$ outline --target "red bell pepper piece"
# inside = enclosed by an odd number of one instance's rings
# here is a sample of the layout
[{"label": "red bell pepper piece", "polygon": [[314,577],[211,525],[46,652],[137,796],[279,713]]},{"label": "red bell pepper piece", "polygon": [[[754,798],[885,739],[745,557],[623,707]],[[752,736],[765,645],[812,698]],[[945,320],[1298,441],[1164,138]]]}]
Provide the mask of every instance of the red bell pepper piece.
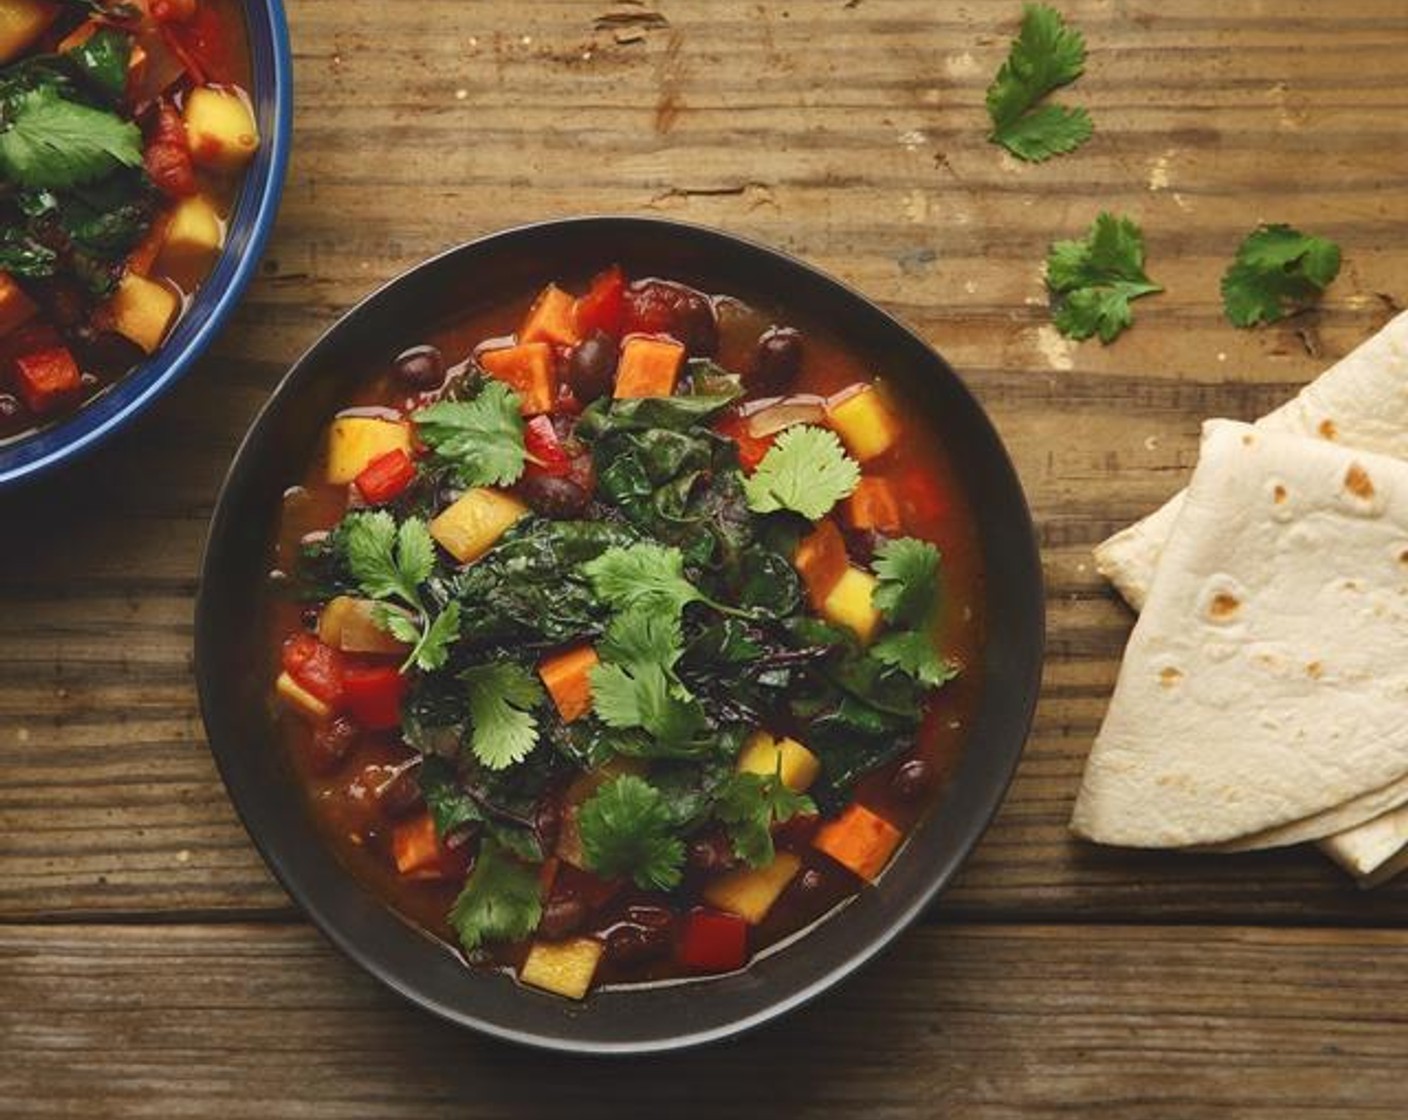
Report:
[{"label": "red bell pepper piece", "polygon": [[185,128],[180,114],[170,102],[163,100],[158,104],[150,125],[143,157],[144,165],[148,175],[161,191],[172,197],[189,197],[197,192],[198,186],[189,150]]},{"label": "red bell pepper piece", "polygon": [[363,727],[369,730],[386,730],[398,727],[401,721],[401,703],[407,682],[395,667],[387,666],[359,666],[349,665],[344,668],[342,677],[344,705],[349,714]]},{"label": "red bell pepper piece", "polygon": [[679,958],[682,964],[695,971],[713,973],[733,971],[743,967],[747,959],[747,922],[739,916],[697,907],[687,917],[679,950]]},{"label": "red bell pepper piece", "polygon": [[373,458],[354,480],[354,484],[368,503],[381,504],[391,501],[406,489],[416,476],[415,464],[403,449],[397,448]]},{"label": "red bell pepper piece", "polygon": [[548,415],[539,415],[534,417],[525,425],[524,442],[527,453],[534,466],[542,473],[558,477],[566,476],[571,468],[571,460],[563,447]]},{"label": "red bell pepper piece", "polygon": [[624,273],[619,266],[613,266],[594,278],[588,292],[578,298],[575,308],[575,318],[578,334],[584,339],[597,329],[615,338],[619,338],[623,327],[625,312],[625,293],[626,285]]},{"label": "red bell pepper piece", "polygon": [[65,347],[57,345],[32,350],[15,358],[13,365],[15,388],[31,412],[43,415],[74,402],[81,388],[80,372],[71,352]]},{"label": "red bell pepper piece", "polygon": [[282,650],[282,666],[298,684],[323,702],[335,707],[343,702],[345,664],[340,653],[308,633],[298,633],[286,640]]},{"label": "red bell pepper piece", "polygon": [[714,427],[717,432],[733,440],[737,446],[740,464],[745,473],[751,473],[755,470],[772,446],[775,436],[757,438],[748,432],[746,420],[734,413],[730,413],[719,420]]}]

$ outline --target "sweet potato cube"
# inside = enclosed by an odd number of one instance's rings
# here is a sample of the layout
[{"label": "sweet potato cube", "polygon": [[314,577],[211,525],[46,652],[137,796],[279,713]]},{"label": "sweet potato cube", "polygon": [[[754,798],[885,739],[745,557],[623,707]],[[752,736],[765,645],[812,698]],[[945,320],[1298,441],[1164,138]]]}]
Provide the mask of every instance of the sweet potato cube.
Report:
[{"label": "sweet potato cube", "polygon": [[107,304],[107,312],[113,329],[150,354],[159,347],[179,309],[179,299],[175,291],[166,285],[128,271],[119,283],[116,291]]},{"label": "sweet potato cube", "polygon": [[847,450],[856,460],[863,462],[877,457],[889,450],[900,436],[900,422],[881,395],[871,384],[858,388],[847,389],[833,396],[827,403],[827,416],[829,424],[841,439]]},{"label": "sweet potato cube", "polygon": [[14,360],[14,383],[17,391],[29,409],[42,416],[75,402],[81,388],[81,374],[71,352],[63,346],[49,346],[26,353]]},{"label": "sweet potato cube", "polygon": [[472,488],[465,493],[430,522],[429,529],[431,536],[461,563],[470,563],[486,553],[512,524],[529,511],[525,505],[507,493],[489,488]]},{"label": "sweet potato cube", "polygon": [[187,140],[192,159],[199,165],[220,172],[234,172],[243,168],[253,157],[259,146],[258,130],[248,103],[234,91],[200,86],[191,91],[185,100],[184,118]]},{"label": "sweet potato cube", "polygon": [[301,686],[287,671],[281,672],[276,681],[275,689],[277,697],[292,710],[315,723],[322,723],[331,718],[332,710],[328,704]]},{"label": "sweet potato cube", "polygon": [[849,566],[849,562],[844,539],[835,523],[828,518],[818,523],[811,533],[802,539],[794,556],[794,565],[802,578],[811,606],[818,611]]},{"label": "sweet potato cube", "polygon": [[397,871],[404,876],[417,879],[438,878],[443,865],[442,850],[433,819],[428,812],[395,825],[392,834],[392,853]]},{"label": "sweet potato cube", "polygon": [[796,740],[787,737],[776,739],[766,732],[758,731],[749,737],[740,753],[737,765],[738,771],[766,775],[780,774],[783,785],[796,792],[803,792],[811,786],[820,772],[821,764],[817,756]]},{"label": "sweet potato cube", "polygon": [[897,534],[903,531],[903,518],[899,502],[892,483],[886,478],[866,475],[859,481],[854,492],[841,503],[841,518],[848,527],[857,530],[871,530],[887,534]]},{"label": "sweet potato cube", "polygon": [[600,661],[594,648],[588,643],[546,657],[538,664],[538,673],[564,721],[571,722],[586,714],[591,708],[592,698],[590,672]]},{"label": "sweet potato cube", "polygon": [[[318,638],[325,644],[346,652],[391,655],[404,655],[410,648],[374,622],[373,610],[378,605],[370,600],[338,595],[322,609],[318,624]],[[389,611],[398,611],[393,605],[381,604]]]},{"label": "sweet potato cube", "polygon": [[329,483],[339,485],[351,483],[373,459],[397,449],[409,454],[411,447],[410,429],[405,423],[366,416],[341,416],[334,419],[329,429],[326,476]]},{"label": "sweet potato cube", "polygon": [[575,324],[575,301],[572,296],[551,283],[540,294],[530,310],[519,335],[520,343],[546,342],[566,346],[574,345],[580,340]]},{"label": "sweet potato cube", "polygon": [[820,606],[821,614],[830,622],[851,629],[863,644],[869,644],[880,622],[880,615],[872,601],[872,594],[877,582],[874,576],[857,568],[848,566]]},{"label": "sweet potato cube", "polygon": [[685,347],[674,340],[632,337],[622,347],[613,397],[625,399],[671,396],[674,392],[677,378],[685,356]]},{"label": "sweet potato cube", "polygon": [[0,6],[0,64],[8,63],[38,39],[59,14],[59,5],[41,0],[5,0]]},{"label": "sweet potato cube", "polygon": [[522,414],[529,416],[550,412],[556,403],[558,388],[551,347],[547,342],[524,342],[511,347],[483,351],[477,354],[478,364],[491,376],[509,385],[520,397]]},{"label": "sweet potato cube", "polygon": [[223,243],[223,228],[219,215],[209,199],[202,195],[195,195],[183,199],[174,207],[164,233],[157,260],[160,270],[185,288],[192,288],[205,275]]},{"label": "sweet potato cube", "polygon": [[532,945],[520,971],[519,978],[524,984],[572,999],[582,999],[589,989],[603,953],[603,943],[588,937],[578,937],[558,942],[537,941]]},{"label": "sweet potato cube", "polygon": [[742,868],[727,873],[709,883],[703,891],[704,900],[713,907],[740,916],[752,926],[762,922],[782,892],[800,870],[801,861],[795,854],[779,851],[772,863],[760,868]]},{"label": "sweet potato cube", "polygon": [[903,835],[895,826],[862,805],[853,803],[836,819],[823,824],[813,839],[813,846],[864,880],[873,881],[888,863]]},{"label": "sweet potato cube", "polygon": [[30,299],[19,285],[8,273],[0,272],[0,337],[11,333],[34,316],[38,309],[36,304]]}]

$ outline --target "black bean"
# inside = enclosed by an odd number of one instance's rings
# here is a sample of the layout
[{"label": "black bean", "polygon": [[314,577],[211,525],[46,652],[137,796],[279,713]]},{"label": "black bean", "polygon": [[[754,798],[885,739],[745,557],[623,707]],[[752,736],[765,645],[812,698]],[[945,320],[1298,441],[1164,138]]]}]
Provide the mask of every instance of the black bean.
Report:
[{"label": "black bean", "polygon": [[801,371],[803,347],[802,334],[794,328],[773,326],[763,333],[758,342],[752,365],[745,379],[749,391],[766,394],[780,394],[789,390]]},{"label": "black bean", "polygon": [[737,863],[730,840],[720,831],[712,831],[700,834],[691,840],[687,850],[687,863],[691,870],[704,874],[711,874],[721,872],[730,868]]},{"label": "black bean", "polygon": [[566,378],[576,397],[584,404],[610,394],[614,381],[618,358],[616,342],[602,330],[596,330],[573,348],[568,357],[566,365]]},{"label": "black bean", "polygon": [[907,761],[898,767],[891,781],[891,787],[895,795],[902,800],[911,801],[917,800],[926,792],[932,783],[933,777],[932,767],[925,759],[915,758]]},{"label": "black bean", "polygon": [[431,390],[441,386],[445,376],[445,365],[443,357],[438,348],[428,345],[411,347],[395,358],[392,365],[393,372],[406,385],[419,390]]},{"label": "black bean", "polygon": [[321,773],[330,774],[338,768],[351,750],[360,735],[358,726],[345,716],[339,716],[314,731],[310,744],[311,760],[315,770]]},{"label": "black bean", "polygon": [[545,904],[537,932],[544,938],[550,940],[559,940],[574,934],[582,927],[587,915],[587,906],[582,898],[571,895],[556,895]]},{"label": "black bean", "polygon": [[374,794],[384,813],[391,817],[402,817],[424,805],[419,780],[419,760],[409,764],[399,767],[394,774],[374,789]]},{"label": "black bean", "polygon": [[631,921],[616,923],[608,932],[606,939],[606,954],[614,964],[633,965],[667,954],[671,949],[673,944],[672,930],[668,927],[645,926]]},{"label": "black bean", "polygon": [[584,488],[567,478],[558,477],[538,472],[533,472],[526,475],[518,487],[519,496],[540,515],[555,519],[574,519],[580,517],[591,498]]}]

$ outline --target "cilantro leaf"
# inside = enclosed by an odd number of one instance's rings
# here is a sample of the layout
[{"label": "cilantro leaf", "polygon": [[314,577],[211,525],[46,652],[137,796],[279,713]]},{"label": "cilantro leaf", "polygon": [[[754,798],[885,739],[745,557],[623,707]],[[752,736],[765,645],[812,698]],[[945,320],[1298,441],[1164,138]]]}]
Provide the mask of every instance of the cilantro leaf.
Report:
[{"label": "cilantro leaf", "polygon": [[868,653],[884,664],[894,666],[922,684],[931,687],[938,687],[955,678],[959,672],[958,666],[952,661],[939,655],[929,634],[920,630],[908,630],[885,635],[875,642]]},{"label": "cilantro leaf", "polygon": [[681,881],[685,845],[674,833],[676,823],[662,792],[635,775],[623,775],[604,785],[578,809],[577,822],[586,862],[590,869],[607,878],[629,875],[641,889],[670,890]]},{"label": "cilantro leaf", "polygon": [[120,166],[139,167],[142,163],[142,136],[139,128],[115,114],[64,99],[50,86],[41,86],[19,98],[7,128],[0,132],[0,174],[24,188],[65,189],[96,181]]},{"label": "cilantro leaf", "polygon": [[986,104],[994,127],[988,138],[1023,160],[1038,161],[1074,150],[1089,139],[1094,129],[1085,109],[1037,105],[1043,97],[1081,76],[1087,53],[1082,33],[1067,26],[1058,11],[1045,4],[1026,4],[1019,34],[1013,41],[1010,52],[987,91]]},{"label": "cilantro leaf", "polygon": [[537,927],[542,913],[538,875],[533,869],[509,856],[500,845],[486,838],[481,844],[474,867],[448,916],[465,950],[472,952],[488,941],[515,941],[527,936]]},{"label": "cilantro leaf", "polygon": [[398,526],[389,512],[382,510],[348,515],[345,536],[348,564],[352,574],[364,594],[375,599],[396,599],[417,610],[421,609],[419,587],[431,574],[434,564],[434,546],[425,523],[413,517]]},{"label": "cilantro leaf", "polygon": [[423,759],[418,772],[418,783],[436,828],[437,835],[443,838],[464,825],[484,821],[484,816],[477,803],[455,783],[453,767],[444,759],[433,755]]},{"label": "cilantro leaf", "polygon": [[1339,247],[1327,239],[1304,234],[1284,223],[1259,227],[1245,239],[1222,279],[1221,288],[1226,316],[1235,326],[1245,327],[1274,322],[1315,301],[1338,274],[1341,257]]},{"label": "cilantro leaf", "polygon": [[816,813],[816,807],[810,798],[787,787],[781,779],[779,758],[779,772],[772,774],[741,772],[731,775],[718,792],[713,814],[727,829],[735,854],[752,868],[769,865],[775,856],[771,827],[797,816]]},{"label": "cilantro leaf", "polygon": [[1144,270],[1145,253],[1142,232],[1132,220],[1102,211],[1083,240],[1053,242],[1048,255],[1046,284],[1053,298],[1055,326],[1064,334],[1080,341],[1098,333],[1103,343],[1111,342],[1132,323],[1131,300],[1163,289],[1151,281]]},{"label": "cilantro leaf", "polygon": [[755,471],[744,480],[744,487],[750,510],[763,513],[785,509],[799,513],[813,521],[819,520],[839,501],[853,492],[860,479],[860,468],[845,452],[837,436],[830,430],[808,425],[797,425],[786,429],[780,434]]},{"label": "cilantro leaf", "polygon": [[544,693],[539,682],[528,670],[512,662],[495,662],[472,667],[463,671],[459,677],[468,687],[468,707],[471,720],[470,749],[484,767],[491,770],[501,770],[521,761],[533,750],[538,740],[538,723],[531,710],[543,701]]},{"label": "cilantro leaf", "polygon": [[668,669],[673,668],[683,651],[683,637],[679,615],[653,610],[649,604],[637,604],[615,615],[608,625],[598,649],[600,657],[609,662],[630,668],[654,663]]},{"label": "cilantro leaf", "polygon": [[938,602],[938,577],[941,555],[932,543],[911,538],[898,538],[884,542],[878,547],[873,567],[878,581],[872,596],[873,603],[891,622],[906,625],[922,625],[932,618]]},{"label": "cilantro leaf", "polygon": [[459,635],[461,608],[458,602],[452,601],[413,638],[407,638],[393,631],[394,635],[405,641],[414,641],[414,646],[406,662],[427,671],[431,671],[442,668],[448,658],[450,647]]},{"label": "cilantro leaf", "polygon": [[619,611],[639,606],[677,617],[686,604],[703,600],[703,596],[683,574],[683,555],[679,548],[641,541],[627,547],[613,546],[580,567],[596,595],[608,605]]},{"label": "cilantro leaf", "polygon": [[673,681],[661,663],[646,662],[628,668],[617,664],[602,663],[593,667],[590,674],[594,713],[608,726],[619,729],[641,728],[665,745],[677,747],[688,742],[705,726],[704,715],[698,703],[677,682]]},{"label": "cilantro leaf", "polygon": [[412,418],[419,436],[441,462],[450,467],[457,481],[464,486],[508,485],[516,481],[523,472],[526,459],[523,421],[518,396],[504,382],[490,380],[473,400],[465,401],[442,401],[416,412]]}]

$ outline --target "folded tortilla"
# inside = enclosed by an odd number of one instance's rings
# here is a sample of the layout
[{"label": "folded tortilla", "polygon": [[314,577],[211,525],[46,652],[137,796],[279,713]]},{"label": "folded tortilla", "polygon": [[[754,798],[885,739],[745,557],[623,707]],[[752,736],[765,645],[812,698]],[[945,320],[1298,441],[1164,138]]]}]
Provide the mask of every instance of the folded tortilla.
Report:
[{"label": "folded tortilla", "polygon": [[[1254,423],[1263,431],[1315,436],[1353,447],[1408,459],[1408,312],[1402,312],[1377,333],[1305,387],[1294,399]],[[1136,610],[1143,608],[1161,553],[1179,513],[1185,494],[1179,493],[1151,515],[1107,539],[1095,549],[1096,567]]]},{"label": "folded tortilla", "polygon": [[1206,423],[1201,456],[1125,655],[1109,710],[1088,761],[1072,824],[1076,833],[1098,842],[1139,847],[1187,847],[1219,845],[1335,811],[1335,829],[1357,826],[1382,812],[1371,795],[1408,777],[1408,463],[1329,442],[1270,432],[1226,420]]},{"label": "folded tortilla", "polygon": [[1365,888],[1380,884],[1408,867],[1408,811],[1398,810],[1375,819],[1349,832],[1324,839],[1319,846],[1357,880]]},{"label": "folded tortilla", "polygon": [[1356,822],[1368,821],[1360,827],[1367,829],[1385,813],[1401,812],[1408,826],[1408,775],[1386,786],[1328,810],[1291,823],[1217,845],[1212,850],[1227,852],[1241,852],[1288,846],[1324,838],[1325,844],[1342,837],[1338,850],[1357,860],[1369,852],[1354,854],[1358,847]]}]

